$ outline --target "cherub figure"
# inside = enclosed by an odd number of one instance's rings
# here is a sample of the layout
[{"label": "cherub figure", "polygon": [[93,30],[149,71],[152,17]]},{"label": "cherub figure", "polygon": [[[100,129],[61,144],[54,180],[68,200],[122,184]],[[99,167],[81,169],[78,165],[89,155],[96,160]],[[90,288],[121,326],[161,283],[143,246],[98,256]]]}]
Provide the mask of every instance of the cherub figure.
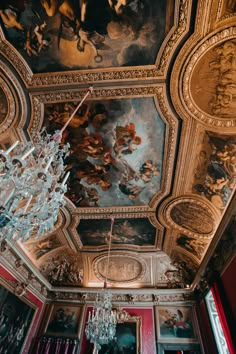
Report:
[{"label": "cherub figure", "polygon": [[140,145],[142,141],[140,137],[136,135],[135,127],[134,123],[131,122],[124,127],[122,126],[117,126],[115,129],[116,135],[114,147],[113,146],[114,151],[118,156],[122,154],[126,155],[129,154],[133,153],[135,151],[135,147],[132,145]]},{"label": "cherub figure", "polygon": [[152,178],[159,175],[160,173],[157,167],[153,165],[153,161],[151,160],[146,160],[142,165],[140,168],[140,176],[142,180],[146,183],[151,182]]}]

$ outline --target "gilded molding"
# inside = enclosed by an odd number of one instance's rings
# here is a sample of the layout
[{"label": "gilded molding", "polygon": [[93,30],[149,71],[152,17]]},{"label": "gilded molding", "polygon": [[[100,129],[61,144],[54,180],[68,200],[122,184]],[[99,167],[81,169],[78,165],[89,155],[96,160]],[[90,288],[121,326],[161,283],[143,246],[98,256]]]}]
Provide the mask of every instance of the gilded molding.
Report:
[{"label": "gilded molding", "polygon": [[176,47],[176,43],[178,43],[178,42],[185,33],[187,28],[188,28],[189,16],[188,16],[190,12],[192,3],[190,0],[181,0],[180,2],[179,15],[178,23],[177,27],[171,35],[161,55],[159,62],[157,66],[157,75],[159,76],[163,76],[167,68],[167,66],[171,57],[171,55]]},{"label": "gilded molding", "polygon": [[236,12],[230,12],[226,13],[228,12],[222,14],[222,8],[224,4],[224,0],[218,0],[218,5],[216,17],[217,22],[221,22],[222,21],[236,16]]}]

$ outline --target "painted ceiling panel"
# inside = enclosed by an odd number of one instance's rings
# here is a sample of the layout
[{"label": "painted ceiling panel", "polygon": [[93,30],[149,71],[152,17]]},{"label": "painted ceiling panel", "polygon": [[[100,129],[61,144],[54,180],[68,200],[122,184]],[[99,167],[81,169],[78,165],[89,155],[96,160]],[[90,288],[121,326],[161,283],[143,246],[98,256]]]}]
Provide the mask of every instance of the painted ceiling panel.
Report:
[{"label": "painted ceiling panel", "polygon": [[[126,99],[93,101],[85,103],[64,132],[63,143],[69,143],[71,147],[71,153],[67,160],[67,169],[70,173],[69,188],[67,195],[72,202],[78,207],[140,206],[148,204],[153,197],[160,189],[165,139],[165,124],[160,117],[153,98],[149,97]],[[44,124],[50,133],[63,127],[74,107],[73,103],[67,102],[60,104],[46,105]]]},{"label": "painted ceiling panel", "polygon": [[173,17],[175,1],[167,0],[154,1],[148,0],[119,1],[109,0],[88,0],[81,2],[81,7],[79,1],[67,1],[51,0],[12,1],[4,1],[0,15],[4,28],[4,32],[6,37],[20,53],[34,72],[43,72],[80,69],[103,68],[154,64],[160,47],[173,24]]}]

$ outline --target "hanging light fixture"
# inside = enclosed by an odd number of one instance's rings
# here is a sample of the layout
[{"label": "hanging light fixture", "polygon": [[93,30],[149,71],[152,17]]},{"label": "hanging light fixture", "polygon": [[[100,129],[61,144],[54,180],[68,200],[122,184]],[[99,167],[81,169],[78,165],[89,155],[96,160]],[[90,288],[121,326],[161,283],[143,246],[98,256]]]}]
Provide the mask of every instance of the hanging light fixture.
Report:
[{"label": "hanging light fixture", "polygon": [[52,135],[43,130],[39,133],[35,143],[29,142],[25,144],[16,142],[6,151],[0,150],[0,240],[18,240],[25,241],[33,235],[37,237],[53,230],[60,208],[65,204],[64,195],[67,190],[66,182],[69,176],[69,172],[65,174],[64,158],[69,154],[69,143],[61,147],[62,134],[70,122],[89,94],[94,90],[90,87],[85,95],[61,130],[56,132]]},{"label": "hanging light fixture", "polygon": [[116,325],[117,321],[116,317],[116,313],[112,311],[112,294],[107,289],[107,279],[109,266],[111,246],[111,240],[113,227],[114,223],[114,219],[111,219],[111,225],[109,243],[108,255],[106,269],[106,278],[104,283],[104,287],[101,292],[97,295],[93,310],[89,312],[87,324],[85,330],[86,336],[89,341],[94,344],[93,354],[97,354],[100,349],[102,345],[107,344],[114,338],[116,331]]}]

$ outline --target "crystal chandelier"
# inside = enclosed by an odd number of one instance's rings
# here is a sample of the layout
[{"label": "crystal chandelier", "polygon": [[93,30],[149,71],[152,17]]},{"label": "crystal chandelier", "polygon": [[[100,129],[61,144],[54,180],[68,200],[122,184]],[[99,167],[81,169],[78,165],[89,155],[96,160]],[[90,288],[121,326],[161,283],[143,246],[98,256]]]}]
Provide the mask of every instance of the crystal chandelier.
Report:
[{"label": "crystal chandelier", "polygon": [[107,289],[107,277],[108,273],[110,256],[112,231],[114,222],[114,219],[111,219],[111,225],[109,245],[108,256],[106,270],[106,279],[104,283],[104,287],[99,295],[97,294],[96,300],[92,311],[89,311],[88,321],[85,330],[86,336],[89,341],[94,344],[94,349],[92,353],[97,354],[103,344],[108,344],[114,337],[116,333],[116,322],[117,324],[116,312],[112,312],[112,294]]},{"label": "crystal chandelier", "polygon": [[64,195],[67,189],[66,182],[69,176],[69,172],[65,174],[64,158],[69,154],[69,143],[61,147],[61,141],[63,132],[73,118],[75,114],[89,94],[93,91],[90,87],[86,94],[74,111],[66,123],[60,131],[56,131],[53,135],[49,134],[44,130],[39,133],[34,144],[31,141],[24,144],[17,141],[6,151],[0,150],[0,240],[18,240],[25,241],[32,236],[37,237],[53,230],[60,208],[65,204]]}]

